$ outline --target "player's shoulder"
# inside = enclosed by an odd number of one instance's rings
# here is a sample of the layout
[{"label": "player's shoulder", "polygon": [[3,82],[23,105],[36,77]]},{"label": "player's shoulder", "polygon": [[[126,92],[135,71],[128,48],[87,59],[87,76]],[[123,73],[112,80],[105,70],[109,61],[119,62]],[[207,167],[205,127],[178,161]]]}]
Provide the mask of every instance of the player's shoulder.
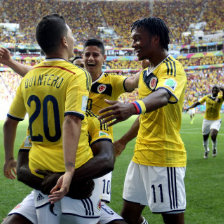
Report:
[{"label": "player's shoulder", "polygon": [[211,99],[212,97],[212,95],[211,94],[207,94],[203,96],[202,99]]},{"label": "player's shoulder", "polygon": [[116,81],[117,80],[124,79],[124,76],[122,75],[108,73],[104,73],[103,77],[106,79],[111,80],[115,80]]},{"label": "player's shoulder", "polygon": [[173,77],[180,76],[185,76],[186,78],[186,74],[183,67],[179,61],[177,60],[172,56],[168,55],[166,59],[158,66],[158,70],[161,75],[162,72],[162,74],[170,76],[175,76]]},{"label": "player's shoulder", "polygon": [[86,70],[85,69],[73,64],[74,63],[69,62],[65,61],[67,62],[64,62],[65,67],[69,70],[77,74],[82,74],[89,75],[89,72]]}]

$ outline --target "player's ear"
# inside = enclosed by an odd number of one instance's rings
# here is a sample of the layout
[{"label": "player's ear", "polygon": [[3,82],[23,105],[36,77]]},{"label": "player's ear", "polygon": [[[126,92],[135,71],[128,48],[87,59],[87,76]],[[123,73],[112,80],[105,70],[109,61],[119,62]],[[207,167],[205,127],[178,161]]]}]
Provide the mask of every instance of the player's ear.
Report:
[{"label": "player's ear", "polygon": [[158,46],[159,44],[160,46],[160,37],[156,35],[152,37],[152,40],[154,44]]},{"label": "player's ear", "polygon": [[61,40],[61,42],[64,47],[68,47],[68,43],[67,38],[66,36],[63,36]]},{"label": "player's ear", "polygon": [[105,54],[104,57],[104,62],[106,60],[107,56]]}]

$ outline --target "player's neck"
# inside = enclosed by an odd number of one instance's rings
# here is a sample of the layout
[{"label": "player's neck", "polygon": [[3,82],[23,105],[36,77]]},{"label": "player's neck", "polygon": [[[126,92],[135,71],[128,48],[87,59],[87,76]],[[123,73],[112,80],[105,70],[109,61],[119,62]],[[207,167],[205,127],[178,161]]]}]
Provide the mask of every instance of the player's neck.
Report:
[{"label": "player's neck", "polygon": [[58,58],[63,59],[68,61],[68,59],[69,59],[67,54],[61,53],[53,53],[51,54],[46,54],[46,58],[52,58],[50,59],[54,58]]},{"label": "player's neck", "polygon": [[161,63],[165,58],[166,60],[167,55],[168,57],[168,52],[165,50],[157,53],[155,54],[153,58],[150,58],[150,61],[153,67],[155,67]]},{"label": "player's neck", "polygon": [[102,73],[102,71],[97,71],[99,72],[91,72],[90,74],[92,78],[92,80],[93,82],[97,80],[100,76]]}]

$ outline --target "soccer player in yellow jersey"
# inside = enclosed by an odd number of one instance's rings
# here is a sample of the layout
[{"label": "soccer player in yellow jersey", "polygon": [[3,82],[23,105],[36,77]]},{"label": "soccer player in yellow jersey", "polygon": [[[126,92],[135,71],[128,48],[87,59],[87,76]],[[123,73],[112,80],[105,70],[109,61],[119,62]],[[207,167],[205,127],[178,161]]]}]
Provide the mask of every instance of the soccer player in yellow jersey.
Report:
[{"label": "soccer player in yellow jersey", "polygon": [[212,155],[214,158],[217,154],[217,137],[219,130],[221,126],[221,119],[220,112],[221,108],[224,98],[224,94],[220,95],[218,95],[220,89],[223,93],[224,89],[223,88],[219,88],[219,87],[215,85],[212,89],[212,94],[207,95],[203,97],[185,110],[189,111],[188,110],[196,107],[206,102],[206,109],[203,121],[202,126],[203,144],[205,152],[204,153],[204,158],[206,159],[208,158],[209,150],[209,135],[211,135],[212,147]]},{"label": "soccer player in yellow jersey", "polygon": [[[99,110],[106,107],[107,105],[103,99],[117,100],[119,95],[126,91],[130,92],[137,88],[138,84],[138,75],[126,78],[124,76],[107,74],[102,71],[102,66],[106,58],[105,51],[103,43],[99,40],[95,39],[88,39],[84,45],[83,57],[85,68],[89,72],[91,76],[93,81],[92,86],[90,92],[87,108],[91,110],[96,114],[98,114]],[[0,62],[12,68],[16,72],[23,76],[29,71],[32,67],[25,65],[20,64],[12,59],[7,49],[0,48]],[[111,174],[110,172],[104,180],[107,189],[111,189]],[[111,200],[111,191],[109,190],[103,194],[102,200],[108,202]],[[113,134],[112,127],[109,127],[109,130],[112,136]]]},{"label": "soccer player in yellow jersey", "polygon": [[[86,212],[88,206],[91,206],[92,196],[83,196],[88,194],[89,190],[85,193],[86,188],[83,184],[87,181],[100,177],[113,169],[114,163],[114,152],[112,142],[112,137],[110,134],[106,125],[102,125],[95,115],[91,112],[87,110],[86,114],[88,122],[88,127],[89,143],[94,155],[87,163],[77,169],[74,175],[69,192],[69,195],[75,199],[83,199],[81,200],[76,200],[77,205],[83,201],[82,206],[85,207],[82,214],[78,210],[80,206],[76,206],[73,212],[74,214],[82,216],[86,218],[86,220],[90,220],[93,215],[93,213]],[[28,134],[20,148],[18,155],[18,161],[17,171],[18,179],[33,188],[43,191],[39,193],[44,197],[43,193],[48,194],[50,190],[54,185],[54,184],[60,176],[60,173],[52,173],[44,171],[38,172],[45,174],[44,180],[32,174],[31,173],[28,166],[28,156],[32,143],[29,141],[30,137]],[[32,191],[21,203],[9,212],[8,217],[4,220],[3,224],[11,224],[19,223],[28,224],[37,224],[37,216],[34,201],[34,192]],[[100,215],[100,224],[113,223],[125,224],[121,217],[112,210],[106,205],[102,207]],[[46,223],[46,219],[41,222],[38,223]],[[50,204],[46,204],[50,208]]]},{"label": "soccer player in yellow jersey", "polygon": [[152,66],[143,70],[139,78],[139,95],[140,99],[130,104],[124,104],[117,101],[107,101],[111,106],[99,112],[104,114],[98,118],[105,120],[102,122],[112,122],[108,125],[112,125],[127,119],[134,114],[141,114],[139,120],[139,128],[133,129],[138,131],[133,159],[130,163],[127,171],[124,185],[123,196],[124,201],[123,208],[121,213],[126,222],[133,224],[137,223],[144,207],[148,205],[153,213],[161,213],[165,224],[184,224],[184,211],[186,207],[185,185],[184,181],[186,162],[186,153],[184,145],[180,136],[181,118],[187,80],[186,75],[182,66],[178,61],[168,54],[169,35],[169,31],[163,20],[153,17],[136,20],[132,25],[131,36],[133,40],[132,46],[137,54],[139,60],[148,59]]},{"label": "soccer player in yellow jersey", "polygon": [[[84,47],[83,54],[83,58],[85,65],[85,67],[90,74],[92,78],[92,85],[89,97],[88,104],[88,109],[93,111],[97,115],[99,114],[99,110],[103,109],[103,108],[107,107],[107,103],[104,101],[105,99],[112,100],[117,100],[120,95],[125,92],[130,92],[137,88],[138,84],[138,76],[128,77],[128,78],[121,75],[113,75],[109,73],[102,72],[102,66],[106,59],[104,44],[100,40],[96,39],[90,39],[85,42]],[[112,127],[109,128],[112,134]]]},{"label": "soccer player in yellow jersey", "polygon": [[[85,116],[86,107],[91,83],[91,78],[88,72],[74,65],[67,61],[73,54],[74,39],[71,30],[62,17],[57,14],[54,14],[43,17],[38,24],[36,31],[36,38],[39,45],[46,55],[46,60],[39,64],[33,67],[22,81],[12,104],[6,121],[4,125],[4,136],[5,156],[4,175],[9,178],[14,178],[13,171],[15,164],[13,153],[13,146],[18,122],[24,118],[26,111],[29,116],[29,126],[32,143],[32,147],[29,156],[29,168],[34,175],[39,175],[34,171],[38,169],[45,170],[49,170],[55,172],[66,172],[59,179],[55,188],[53,188],[49,197],[50,202],[55,204],[59,212],[66,207],[71,209],[74,203],[73,199],[63,196],[68,192],[75,169],[83,165],[93,157],[92,152],[88,144],[87,123]],[[40,217],[50,214],[47,210],[39,214]],[[93,204],[97,206],[100,195],[99,193]],[[36,199],[37,206],[43,201],[37,196]],[[60,217],[56,215],[54,224],[60,222]],[[100,217],[96,216],[92,223],[96,223]],[[73,219],[74,217],[68,215],[68,219]]]}]

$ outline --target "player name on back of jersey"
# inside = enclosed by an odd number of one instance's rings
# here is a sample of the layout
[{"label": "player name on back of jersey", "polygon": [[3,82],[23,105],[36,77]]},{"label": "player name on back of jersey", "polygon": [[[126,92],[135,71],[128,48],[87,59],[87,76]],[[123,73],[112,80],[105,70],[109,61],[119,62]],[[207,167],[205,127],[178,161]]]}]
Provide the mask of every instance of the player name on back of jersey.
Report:
[{"label": "player name on back of jersey", "polygon": [[46,74],[40,74],[42,75],[34,76],[30,77],[25,80],[25,88],[30,88],[34,86],[52,86],[56,88],[60,88],[64,80],[64,78],[58,76],[53,74],[50,75]]}]

